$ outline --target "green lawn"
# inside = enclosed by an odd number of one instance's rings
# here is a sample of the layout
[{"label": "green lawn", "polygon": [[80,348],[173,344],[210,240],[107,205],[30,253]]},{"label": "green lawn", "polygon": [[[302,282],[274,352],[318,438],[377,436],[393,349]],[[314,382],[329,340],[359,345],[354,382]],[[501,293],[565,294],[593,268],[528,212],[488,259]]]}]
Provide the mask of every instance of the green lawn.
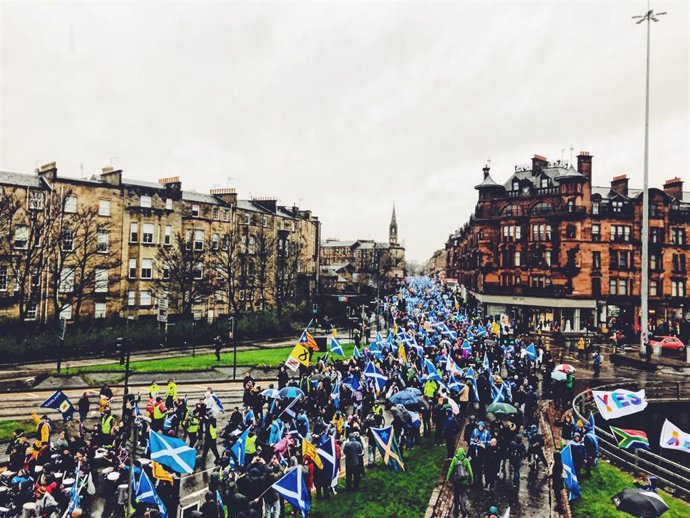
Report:
[{"label": "green lawn", "polygon": [[[221,361],[217,362],[214,354],[205,354],[192,357],[191,355],[157,360],[148,360],[131,362],[130,369],[134,372],[176,372],[192,370],[203,370],[215,367],[231,367],[233,363],[233,352],[222,352]],[[260,349],[237,352],[237,366],[254,366],[275,368],[286,360],[293,347],[282,347],[284,348]],[[69,368],[69,374],[103,372],[124,372],[124,366],[114,363]],[[346,360],[351,356],[354,344],[342,344]],[[314,353],[313,361],[320,358],[323,353]],[[333,358],[343,358],[334,354]]]},{"label": "green lawn", "polygon": [[36,426],[32,420],[24,420],[20,421],[12,420],[7,421],[0,421],[0,441],[7,441],[11,440],[13,432],[17,429],[21,429],[26,434],[36,431]]},{"label": "green lawn", "polygon": [[[582,498],[571,503],[574,514],[577,518],[599,518],[603,517],[612,518],[630,518],[629,514],[617,511],[611,499],[616,494],[624,489],[634,487],[632,476],[605,462],[600,462],[599,466],[594,470],[591,479],[585,479],[581,485]],[[663,518],[684,518],[690,516],[690,505],[669,495],[661,490],[660,495],[670,507],[669,511],[663,514]]]},{"label": "green lawn", "polygon": [[356,493],[348,493],[344,491],[344,479],[340,482],[338,494],[327,500],[317,501],[313,495],[310,518],[365,518],[378,517],[417,518],[424,515],[433,489],[437,483],[441,465],[445,456],[445,447],[432,445],[430,440],[423,439],[422,444],[409,451],[405,450],[403,459],[405,463],[406,472],[394,472],[380,464],[372,469],[367,469],[361,481],[360,491]]}]

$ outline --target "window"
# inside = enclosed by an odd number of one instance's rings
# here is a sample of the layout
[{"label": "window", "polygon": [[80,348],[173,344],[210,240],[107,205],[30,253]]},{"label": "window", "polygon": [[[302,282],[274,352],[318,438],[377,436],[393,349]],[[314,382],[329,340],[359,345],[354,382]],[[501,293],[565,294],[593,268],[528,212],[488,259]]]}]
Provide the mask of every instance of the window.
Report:
[{"label": "window", "polygon": [[35,302],[31,302],[27,303],[26,315],[25,320],[29,321],[30,320],[35,320],[37,316],[37,303]]},{"label": "window", "polygon": [[129,265],[128,276],[131,280],[132,279],[136,278],[137,272],[137,259],[135,258],[130,258],[129,261]]},{"label": "window", "polygon": [[186,230],[185,233],[185,246],[186,250],[191,250],[192,248],[192,230]]},{"label": "window", "polygon": [[194,250],[197,251],[202,251],[204,248],[204,231],[202,230],[195,230],[194,233]]},{"label": "window", "polygon": [[649,283],[649,296],[654,297],[660,296],[659,295],[659,281],[654,279],[651,279]]},{"label": "window", "polygon": [[592,254],[592,265],[593,269],[599,270],[601,267],[601,252],[595,250]]},{"label": "window", "polygon": [[651,228],[650,229],[650,242],[655,244],[662,243],[663,241],[663,230],[665,229],[658,227],[653,227]]},{"label": "window", "polygon": [[621,201],[612,201],[611,204],[612,212],[615,213],[621,213],[623,208],[623,202]]},{"label": "window", "polygon": [[7,266],[0,266],[0,291],[7,291],[8,285],[8,270]]},{"label": "window", "polygon": [[519,251],[515,251],[514,254],[514,266],[516,267],[520,267],[521,265],[521,252]]},{"label": "window", "polygon": [[219,235],[214,233],[212,236],[211,240],[212,248],[213,251],[218,251],[219,249]]},{"label": "window", "polygon": [[192,217],[199,217],[200,215],[200,209],[199,205],[192,205],[191,209],[192,211]]},{"label": "window", "polygon": [[222,250],[227,251],[229,248],[230,236],[226,234],[227,235],[224,235],[221,242],[221,246]]},{"label": "window", "polygon": [[514,225],[507,225],[503,227],[503,241],[507,241],[512,242],[512,241],[521,239],[521,227]]},{"label": "window", "polygon": [[74,244],[74,232],[70,229],[63,229],[62,233],[61,246],[63,251],[72,251]]},{"label": "window", "polygon": [[611,225],[611,241],[616,242],[630,242],[631,226],[615,225]]},{"label": "window", "polygon": [[29,191],[29,210],[42,210],[44,207],[44,196],[43,192]]},{"label": "window", "polygon": [[95,305],[94,314],[94,318],[105,318],[106,316],[106,303],[100,302],[96,302]]},{"label": "window", "polygon": [[599,278],[592,278],[591,281],[592,291],[592,295],[596,297],[600,296],[601,294],[601,279]]},{"label": "window", "polygon": [[104,268],[99,268],[95,270],[95,293],[104,293],[108,291],[108,270]]},{"label": "window", "polygon": [[198,263],[194,266],[193,271],[193,278],[197,280],[199,280],[203,278],[203,264],[199,263]]},{"label": "window", "polygon": [[673,254],[672,262],[673,266],[673,273],[680,273],[685,272],[686,266],[686,258],[685,254]]},{"label": "window", "polygon": [[132,307],[136,305],[136,292],[134,291],[128,291],[128,295],[127,302],[128,306]]},{"label": "window", "polygon": [[679,245],[685,245],[685,229],[677,227],[671,229],[671,240],[672,244]]},{"label": "window", "polygon": [[164,235],[164,245],[171,245],[172,239],[172,234],[171,236],[172,230],[171,225],[167,225],[165,226]]},{"label": "window", "polygon": [[266,216],[264,214],[261,219],[261,223],[262,227],[266,228],[268,225],[268,220]]},{"label": "window", "polygon": [[592,213],[593,215],[597,215],[600,214],[600,202],[598,201],[593,201],[592,204]]},{"label": "window", "polygon": [[151,279],[152,277],[153,263],[153,259],[142,259],[141,274],[141,279]]},{"label": "window", "polygon": [[131,223],[130,230],[130,243],[134,243],[138,242],[138,223]]},{"label": "window", "polygon": [[686,284],[685,280],[673,280],[672,283],[671,297],[686,297]]},{"label": "window", "polygon": [[30,232],[29,234],[29,228],[25,226],[17,226],[15,230],[14,247],[20,249],[26,249],[28,244]]},{"label": "window", "polygon": [[251,216],[249,213],[245,213],[244,216],[244,224],[246,225],[250,225],[251,223]]},{"label": "window", "polygon": [[611,280],[610,278],[610,287],[609,292],[610,290],[610,295],[617,295],[617,279],[612,278]]},{"label": "window", "polygon": [[97,241],[97,253],[107,253],[109,248],[109,236],[108,232],[98,232]]},{"label": "window", "polygon": [[98,212],[99,216],[110,216],[110,200],[105,200],[101,199],[100,201],[99,199],[99,210]]},{"label": "window", "polygon": [[518,191],[519,189],[519,181],[515,180],[512,183],[512,190],[514,191]]},{"label": "window", "polygon": [[661,255],[656,253],[654,254],[650,254],[649,257],[649,266],[650,270],[655,271],[660,270],[660,265],[662,265]]},{"label": "window", "polygon": [[627,295],[628,293],[628,284],[627,279],[619,279],[618,284],[618,294],[621,295]]},{"label": "window", "polygon": [[222,219],[224,222],[228,222],[230,219],[230,210],[228,209],[223,209],[222,214]]},{"label": "window", "polygon": [[547,283],[547,279],[542,275],[538,276],[530,276],[530,286],[533,288],[542,288],[546,287]]},{"label": "window", "polygon": [[167,263],[164,263],[162,266],[162,279],[164,280],[168,280],[170,277],[170,269]]},{"label": "window", "polygon": [[171,198],[167,198],[165,202],[165,206],[166,210],[173,210],[173,201]]},{"label": "window", "polygon": [[69,305],[61,309],[60,314],[60,319],[67,321],[72,319],[72,307],[73,306]]},{"label": "window", "polygon": [[601,240],[601,226],[597,225],[592,225],[592,240],[596,243],[600,242]]},{"label": "window", "polygon": [[213,220],[218,221],[220,220],[220,209],[217,207],[213,207],[212,213],[213,219]]},{"label": "window", "polygon": [[75,213],[77,210],[77,199],[74,195],[69,195],[65,197],[64,202],[64,213]]},{"label": "window", "polygon": [[575,238],[576,236],[576,229],[575,225],[569,224],[566,228],[566,237],[569,238]]},{"label": "window", "polygon": [[551,241],[552,233],[552,229],[551,225],[539,224],[533,224],[532,227],[532,241]]},{"label": "window", "polygon": [[540,187],[543,188],[548,188],[549,186],[549,181],[548,177],[542,177],[540,183]]},{"label": "window", "polygon": [[140,306],[144,306],[146,307],[151,306],[152,302],[152,298],[151,293],[150,291],[141,291],[140,294]]},{"label": "window", "polygon": [[152,200],[150,195],[141,195],[140,198],[140,207],[145,208],[151,208],[152,204]]},{"label": "window", "polygon": [[74,269],[70,268],[65,268],[61,273],[60,277],[59,288],[59,292],[64,293],[71,293],[74,288]]},{"label": "window", "polygon": [[154,229],[154,224],[150,223],[143,223],[142,228],[142,243],[146,243],[149,244],[153,243]]},{"label": "window", "polygon": [[575,202],[573,199],[569,199],[567,202],[567,211],[571,213],[575,211]]}]

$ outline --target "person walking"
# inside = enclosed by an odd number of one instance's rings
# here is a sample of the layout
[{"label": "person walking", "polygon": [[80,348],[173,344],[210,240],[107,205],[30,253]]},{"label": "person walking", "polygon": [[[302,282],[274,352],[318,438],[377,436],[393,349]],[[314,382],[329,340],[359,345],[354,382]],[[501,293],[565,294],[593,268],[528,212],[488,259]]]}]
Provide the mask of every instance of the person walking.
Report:
[{"label": "person walking", "polygon": [[205,466],[207,457],[209,450],[214,453],[214,461],[217,466],[220,462],[220,456],[217,447],[217,439],[218,435],[217,430],[217,423],[215,418],[211,415],[207,415],[201,418],[201,425],[203,429],[203,447],[200,466],[203,468]]},{"label": "person walking", "polygon": [[171,377],[168,382],[166,389],[166,398],[165,405],[167,409],[171,409],[174,407],[174,403],[177,398],[177,394],[178,390],[177,385]]},{"label": "person walking", "polygon": [[474,483],[474,476],[471,463],[467,457],[464,448],[460,447],[457,450],[450,464],[446,477],[446,481],[450,481],[453,485],[453,514],[456,518],[462,512],[463,518],[468,517],[467,502],[467,488]]},{"label": "person walking", "polygon": [[345,456],[346,466],[346,491],[359,491],[360,480],[362,471],[360,464],[360,460],[363,453],[363,449],[361,443],[355,439],[354,435],[350,434],[348,437],[348,441],[344,444],[342,450]]},{"label": "person walking", "polygon": [[443,432],[447,450],[447,458],[452,458],[455,450],[456,437],[460,430],[460,426],[452,413],[452,409],[448,408],[446,412],[447,416],[444,426]]},{"label": "person walking", "polygon": [[80,399],[79,399],[77,404],[79,415],[81,425],[86,421],[87,417],[90,407],[90,401],[88,396],[88,392],[84,392]]},{"label": "person walking", "polygon": [[213,342],[214,342],[214,351],[217,363],[218,361],[219,363],[221,359],[220,355],[222,346],[222,340],[220,336],[216,335]]}]

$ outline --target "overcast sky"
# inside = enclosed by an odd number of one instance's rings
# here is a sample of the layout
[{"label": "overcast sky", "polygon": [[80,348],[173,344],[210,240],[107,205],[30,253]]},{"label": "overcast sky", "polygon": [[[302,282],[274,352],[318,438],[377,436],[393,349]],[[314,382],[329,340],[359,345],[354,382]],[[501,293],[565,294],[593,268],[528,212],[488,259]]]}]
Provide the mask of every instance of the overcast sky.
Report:
[{"label": "overcast sky", "polygon": [[[91,175],[112,161],[127,177],[152,180],[179,174],[184,188],[205,191],[214,186],[236,186],[241,197],[274,195],[282,202],[312,209],[323,221],[323,237],[386,239],[392,204],[396,204],[400,235],[411,259],[424,260],[445,243],[449,233],[466,221],[476,202],[475,186],[489,157],[494,180],[505,181],[516,164],[526,163],[535,152],[553,159],[570,158],[570,147],[592,153],[595,184],[607,184],[614,174],[627,173],[633,185],[642,185],[645,31],[630,18],[645,11],[646,1],[483,1],[471,2],[1,2],[0,170],[32,172],[38,163],[57,161],[60,172],[68,176]],[[689,191],[688,1],[653,1],[652,8],[670,13],[652,31],[651,186],[677,175],[684,178]]]}]

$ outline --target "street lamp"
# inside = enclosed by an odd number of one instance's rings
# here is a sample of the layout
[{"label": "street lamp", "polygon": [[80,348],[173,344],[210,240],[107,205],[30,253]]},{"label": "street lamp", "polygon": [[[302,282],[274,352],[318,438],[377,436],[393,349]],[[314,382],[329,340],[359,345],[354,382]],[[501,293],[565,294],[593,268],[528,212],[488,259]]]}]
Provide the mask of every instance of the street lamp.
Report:
[{"label": "street lamp", "polygon": [[649,202],[648,193],[649,145],[649,109],[650,87],[650,21],[659,22],[658,17],[667,14],[666,12],[655,13],[648,5],[648,11],[643,15],[632,16],[633,19],[638,19],[637,24],[647,21],[646,62],[645,118],[643,188],[643,216],[641,237],[642,241],[641,282],[641,319],[640,350],[643,355],[647,353],[648,329],[648,297],[649,275],[648,267],[649,259]]}]

